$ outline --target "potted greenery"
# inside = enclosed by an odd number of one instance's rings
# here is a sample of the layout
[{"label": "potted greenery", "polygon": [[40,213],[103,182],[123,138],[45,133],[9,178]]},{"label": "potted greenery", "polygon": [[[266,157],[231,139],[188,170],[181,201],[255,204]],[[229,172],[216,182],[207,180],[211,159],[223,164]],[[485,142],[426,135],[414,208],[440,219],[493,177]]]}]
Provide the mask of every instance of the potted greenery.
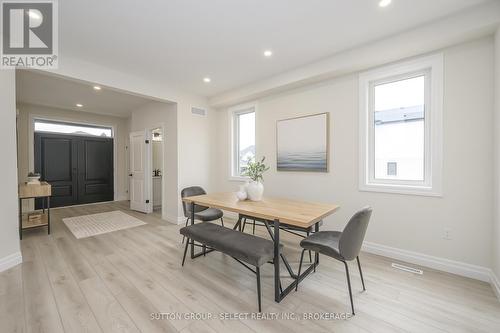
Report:
[{"label": "potted greenery", "polygon": [[246,189],[247,190],[248,198],[253,201],[258,201],[262,200],[263,193],[264,191],[264,187],[262,183],[263,179],[263,173],[269,169],[264,163],[265,159],[264,156],[261,161],[250,160],[247,165],[247,167],[243,175],[249,177],[252,181],[248,185]]}]

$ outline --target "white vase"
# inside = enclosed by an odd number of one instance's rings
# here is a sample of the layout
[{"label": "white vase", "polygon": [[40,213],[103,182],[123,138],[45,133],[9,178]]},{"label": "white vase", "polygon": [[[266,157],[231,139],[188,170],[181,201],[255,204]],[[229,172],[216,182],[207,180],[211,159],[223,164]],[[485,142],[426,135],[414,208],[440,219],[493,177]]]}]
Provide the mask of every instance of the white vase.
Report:
[{"label": "white vase", "polygon": [[264,188],[263,184],[259,181],[253,181],[248,184],[246,191],[247,189],[248,198],[252,201],[261,201],[263,196]]}]

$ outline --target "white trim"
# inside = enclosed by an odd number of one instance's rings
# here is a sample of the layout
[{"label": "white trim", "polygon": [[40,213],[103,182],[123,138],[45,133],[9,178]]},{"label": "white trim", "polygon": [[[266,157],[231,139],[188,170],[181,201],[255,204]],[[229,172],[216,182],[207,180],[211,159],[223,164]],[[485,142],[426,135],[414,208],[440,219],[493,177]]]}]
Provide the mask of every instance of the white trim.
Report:
[{"label": "white trim", "polygon": [[[231,181],[246,181],[250,178],[239,175],[235,175],[235,162],[236,154],[235,137],[234,114],[241,114],[253,112],[255,114],[255,123],[257,123],[257,118],[258,102],[253,102],[251,103],[241,104],[228,108],[229,132],[229,143],[230,141],[229,150],[229,174],[228,179]],[[254,145],[257,147],[257,135],[255,135],[255,141]],[[255,128],[256,133],[258,128]],[[253,111],[248,110],[253,109]]]},{"label": "white trim", "polygon": [[[443,82],[444,78],[443,53],[436,54],[377,68],[359,75],[359,191],[365,191],[395,193],[414,195],[437,196],[442,196],[442,146],[443,128],[442,123],[443,101]],[[370,105],[370,88],[374,82],[391,78],[418,73],[429,70],[425,80],[430,80],[426,86],[428,90],[426,101],[425,119],[429,119],[425,126],[425,180],[421,183],[398,181],[383,180],[379,182],[373,179],[372,170],[373,166],[369,164],[373,151],[370,137],[373,131],[369,125],[373,123]]]},{"label": "white trim", "polygon": [[491,270],[490,273],[490,283],[499,301],[500,301],[500,281],[498,277],[495,274],[493,270]]},{"label": "white trim", "polygon": [[186,219],[184,216],[174,216],[165,214],[164,218],[162,215],[162,219],[168,222],[173,224],[180,225],[185,223]]},{"label": "white trim", "polygon": [[383,256],[418,265],[470,278],[487,282],[491,282],[491,269],[486,267],[479,266],[452,260],[428,255],[417,252],[410,251],[365,241],[362,248],[366,252]]},{"label": "white trim", "polygon": [[20,251],[15,253],[14,253],[5,257],[0,259],[0,272],[2,272],[22,263],[22,255]]},{"label": "white trim", "polygon": [[155,126],[147,128],[150,144],[148,148],[150,162],[148,182],[149,182],[149,192],[151,213],[154,209],[153,204],[153,185],[152,181],[153,167],[153,148],[152,131],[156,129],[160,128],[162,133],[161,149],[162,153],[162,159],[161,163],[162,167],[161,186],[162,199],[161,204],[161,214],[163,221],[168,219],[167,213],[166,215],[167,200],[166,198],[167,186],[164,175],[165,175],[165,162],[166,156],[165,149],[166,145],[165,144],[166,135],[165,129],[166,127],[164,122],[160,122]]}]

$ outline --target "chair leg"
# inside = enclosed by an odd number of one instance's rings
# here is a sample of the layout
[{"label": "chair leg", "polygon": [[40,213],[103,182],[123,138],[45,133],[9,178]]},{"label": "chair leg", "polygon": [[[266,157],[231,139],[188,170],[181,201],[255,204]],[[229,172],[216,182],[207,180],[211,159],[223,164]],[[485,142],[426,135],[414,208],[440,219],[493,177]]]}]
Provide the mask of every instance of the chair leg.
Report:
[{"label": "chair leg", "polygon": [[352,291],[351,286],[349,271],[348,267],[347,262],[343,262],[345,266],[347,280],[349,292],[350,299],[351,305],[352,315],[355,315],[353,303]]},{"label": "chair leg", "polygon": [[190,240],[188,237],[185,248],[182,262],[182,266],[184,266],[186,256],[189,243],[189,239]]},{"label": "chair leg", "polygon": [[224,222],[222,217],[220,218],[222,226],[224,227]]},{"label": "chair leg", "polygon": [[359,256],[355,259],[357,259],[357,262],[360,275],[362,283],[363,289],[363,291],[366,291],[363,275],[360,262],[359,257]]},{"label": "chair leg", "polygon": [[244,232],[246,224],[246,218],[244,218],[243,223],[241,230],[241,232]]},{"label": "chair leg", "polygon": [[[187,227],[188,226],[189,218],[187,218],[186,221],[185,226]],[[184,243],[185,238],[184,234],[183,236],[182,243]]]},{"label": "chair leg", "polygon": [[307,249],[303,249],[301,253],[301,257],[299,265],[299,269],[298,269],[296,285],[295,291],[299,290],[298,289],[299,279],[301,271],[302,264],[303,260],[304,253],[306,250]]},{"label": "chair leg", "polygon": [[261,312],[261,290],[260,273],[260,268],[258,267],[256,267],[256,273],[257,285],[258,303],[259,312]]},{"label": "chair leg", "polygon": [[253,223],[253,235],[255,235],[255,226],[256,222],[254,218]]}]

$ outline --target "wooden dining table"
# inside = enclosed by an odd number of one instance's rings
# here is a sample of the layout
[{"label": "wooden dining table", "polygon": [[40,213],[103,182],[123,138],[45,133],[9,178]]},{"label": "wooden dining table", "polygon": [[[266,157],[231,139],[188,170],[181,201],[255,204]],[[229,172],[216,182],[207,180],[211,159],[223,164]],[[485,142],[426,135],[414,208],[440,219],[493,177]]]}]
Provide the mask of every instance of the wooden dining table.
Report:
[{"label": "wooden dining table", "polygon": [[[252,219],[263,223],[268,231],[274,243],[274,279],[275,301],[279,302],[294,289],[296,284],[306,277],[319,263],[319,257],[315,256],[314,263],[298,277],[293,271],[285,255],[280,252],[280,230],[289,230],[309,232],[318,232],[322,220],[337,210],[339,206],[335,204],[309,202],[280,198],[264,197],[262,201],[238,200],[235,193],[229,192],[224,192],[186,197],[182,200],[190,205],[191,224],[194,224],[195,205],[212,208],[216,208],[238,214],[238,219],[233,229],[241,231],[243,219]],[[282,259],[289,274],[295,280],[283,290],[280,277],[280,258]],[[191,243],[191,259],[203,254],[194,254],[194,243]]]}]

